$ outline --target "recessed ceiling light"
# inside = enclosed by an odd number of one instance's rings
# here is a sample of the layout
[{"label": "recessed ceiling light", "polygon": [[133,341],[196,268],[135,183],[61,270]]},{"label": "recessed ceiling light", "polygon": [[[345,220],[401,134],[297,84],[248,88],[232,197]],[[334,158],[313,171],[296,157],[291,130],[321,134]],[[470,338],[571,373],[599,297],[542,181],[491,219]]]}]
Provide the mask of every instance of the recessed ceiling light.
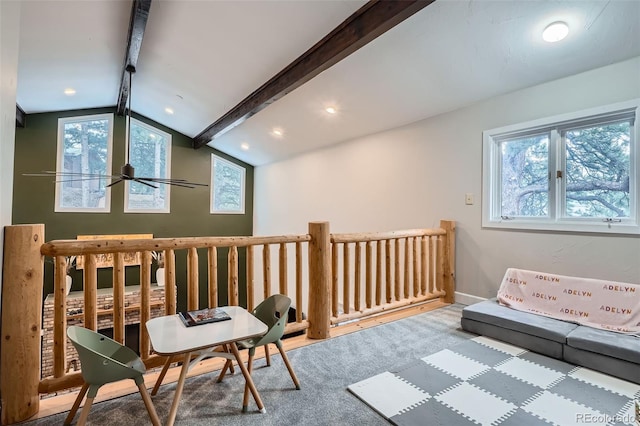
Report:
[{"label": "recessed ceiling light", "polygon": [[568,35],[569,31],[569,26],[564,22],[558,21],[550,24],[544,29],[542,36],[543,40],[552,43],[559,41],[563,39]]},{"label": "recessed ceiling light", "polygon": [[172,115],[174,114],[174,110],[172,108],[168,107],[167,106],[164,110],[166,114]]},{"label": "recessed ceiling light", "polygon": [[68,96],[72,96],[76,94],[76,90],[72,88],[67,88],[64,90],[64,94]]},{"label": "recessed ceiling light", "polygon": [[242,143],[240,146],[242,150],[246,151],[249,150],[250,147],[248,143]]},{"label": "recessed ceiling light", "polygon": [[274,128],[272,131],[272,134],[275,136],[279,137],[283,136],[284,133],[282,129],[278,128]]},{"label": "recessed ceiling light", "polygon": [[336,108],[332,106],[329,106],[325,108],[325,111],[330,114],[334,114],[337,113],[337,109]]}]

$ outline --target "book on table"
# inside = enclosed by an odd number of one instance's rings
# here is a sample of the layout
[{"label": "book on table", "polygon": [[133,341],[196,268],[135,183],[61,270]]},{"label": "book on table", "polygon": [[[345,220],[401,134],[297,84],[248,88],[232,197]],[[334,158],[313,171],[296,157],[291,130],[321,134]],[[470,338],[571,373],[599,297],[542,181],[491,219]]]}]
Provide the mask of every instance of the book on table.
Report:
[{"label": "book on table", "polygon": [[222,309],[220,308],[207,308],[203,309],[181,312],[178,314],[183,323],[188,327],[222,321],[229,320],[232,318]]}]

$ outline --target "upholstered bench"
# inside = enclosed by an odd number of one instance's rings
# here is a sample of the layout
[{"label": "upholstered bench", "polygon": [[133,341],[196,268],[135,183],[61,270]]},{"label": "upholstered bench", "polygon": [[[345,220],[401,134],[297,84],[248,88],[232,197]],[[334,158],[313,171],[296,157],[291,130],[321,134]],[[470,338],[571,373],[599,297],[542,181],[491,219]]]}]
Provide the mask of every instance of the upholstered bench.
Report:
[{"label": "upholstered bench", "polygon": [[[579,319],[588,319],[588,314],[576,318],[576,322],[550,317],[550,306],[562,311],[569,308],[555,300],[548,306],[538,308],[546,310],[544,314],[527,312],[503,305],[495,298],[465,307],[462,312],[461,325],[464,330],[500,340],[552,357],[636,383],[640,383],[640,337],[632,332],[624,333],[578,324]],[[631,305],[640,303],[640,292],[630,295]],[[576,291],[574,285],[561,292]],[[504,285],[509,276],[509,271],[505,276]],[[527,296],[527,292],[522,292],[520,297]],[[635,312],[635,305],[632,309]]]}]

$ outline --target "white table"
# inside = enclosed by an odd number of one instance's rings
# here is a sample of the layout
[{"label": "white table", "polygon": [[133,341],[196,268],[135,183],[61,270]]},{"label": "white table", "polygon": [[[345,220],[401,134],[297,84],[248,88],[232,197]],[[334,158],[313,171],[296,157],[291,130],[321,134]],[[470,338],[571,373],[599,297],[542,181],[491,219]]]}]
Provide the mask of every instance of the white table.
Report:
[{"label": "white table", "polygon": [[[264,406],[248,371],[240,357],[236,342],[242,340],[261,335],[267,332],[268,327],[254,316],[241,307],[235,306],[222,307],[231,317],[231,320],[186,327],[177,315],[165,316],[152,319],[147,322],[146,326],[154,351],[159,354],[169,357],[153,390],[152,395],[156,393],[173,358],[183,356],[182,366],[167,424],[169,426],[174,424],[177,410],[187,373],[192,363],[190,362],[193,355],[220,356],[228,359],[233,356],[237,362],[260,411],[265,412]],[[225,352],[212,352],[213,347],[224,345],[230,346],[232,354]],[[202,356],[193,361],[197,362]]]}]

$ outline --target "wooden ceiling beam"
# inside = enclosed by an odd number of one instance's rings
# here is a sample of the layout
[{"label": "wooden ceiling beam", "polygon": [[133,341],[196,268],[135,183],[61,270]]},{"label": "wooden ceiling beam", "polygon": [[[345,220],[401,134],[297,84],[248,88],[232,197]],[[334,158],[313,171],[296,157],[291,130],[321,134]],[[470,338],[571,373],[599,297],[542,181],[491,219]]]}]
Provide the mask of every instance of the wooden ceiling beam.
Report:
[{"label": "wooden ceiling beam", "polygon": [[136,67],[146,25],[148,18],[152,0],[133,0],[129,29],[128,32],[127,45],[118,98],[117,105],[117,114],[122,116],[125,112],[129,94],[130,74],[127,69],[132,66],[134,71]]},{"label": "wooden ceiling beam", "polygon": [[16,104],[16,127],[24,128],[26,125],[26,114],[18,104]]},{"label": "wooden ceiling beam", "polygon": [[252,93],[195,137],[192,144],[195,149],[202,147],[218,136],[226,132],[311,79],[430,4],[436,0],[371,0],[353,14],[321,40],[268,81]]}]

